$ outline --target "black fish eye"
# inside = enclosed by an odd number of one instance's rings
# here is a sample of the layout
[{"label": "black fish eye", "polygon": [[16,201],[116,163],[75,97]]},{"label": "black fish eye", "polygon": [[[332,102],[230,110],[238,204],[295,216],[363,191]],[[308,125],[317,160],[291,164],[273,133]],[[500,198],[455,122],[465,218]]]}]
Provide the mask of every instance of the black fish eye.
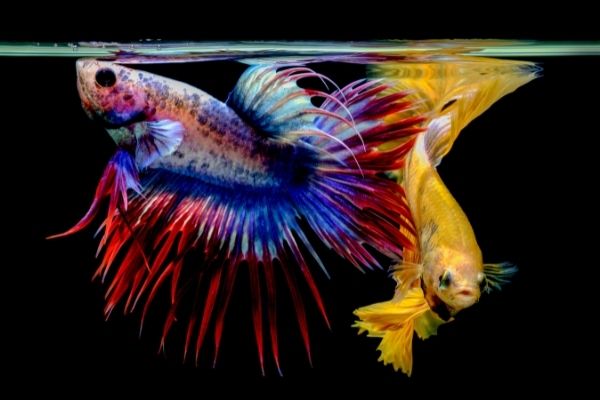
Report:
[{"label": "black fish eye", "polygon": [[452,277],[450,272],[446,270],[439,278],[439,288],[442,289],[449,287],[452,281]]},{"label": "black fish eye", "polygon": [[116,82],[116,77],[114,72],[110,69],[104,68],[106,69],[101,69],[96,72],[95,79],[98,84],[103,87],[112,87]]}]

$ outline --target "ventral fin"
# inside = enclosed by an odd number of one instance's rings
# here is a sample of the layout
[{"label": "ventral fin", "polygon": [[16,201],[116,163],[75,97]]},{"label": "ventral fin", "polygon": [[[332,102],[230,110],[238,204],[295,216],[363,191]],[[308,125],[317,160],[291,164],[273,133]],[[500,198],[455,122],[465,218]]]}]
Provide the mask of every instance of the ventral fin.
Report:
[{"label": "ventral fin", "polygon": [[402,301],[389,301],[375,304],[357,309],[354,313],[361,319],[353,326],[359,328],[359,334],[368,331],[368,336],[382,338],[377,350],[382,352],[379,359],[384,365],[391,364],[396,371],[400,369],[404,373],[410,376],[412,371],[412,342],[416,319],[428,311],[429,307],[420,288],[414,288],[408,292]]},{"label": "ventral fin", "polygon": [[82,219],[74,226],[65,232],[47,237],[50,239],[67,236],[77,232],[87,227],[98,213],[101,207],[102,200],[106,197],[110,199],[109,211],[105,223],[108,227],[119,210],[127,210],[129,201],[127,191],[131,190],[139,194],[143,189],[140,183],[138,172],[133,159],[130,153],[124,150],[118,150],[109,162],[97,187],[93,201],[89,209]]},{"label": "ventral fin", "polygon": [[438,328],[446,322],[440,318],[433,312],[430,310],[428,310],[415,319],[414,329],[417,334],[419,338],[424,340],[432,336],[437,334]]}]

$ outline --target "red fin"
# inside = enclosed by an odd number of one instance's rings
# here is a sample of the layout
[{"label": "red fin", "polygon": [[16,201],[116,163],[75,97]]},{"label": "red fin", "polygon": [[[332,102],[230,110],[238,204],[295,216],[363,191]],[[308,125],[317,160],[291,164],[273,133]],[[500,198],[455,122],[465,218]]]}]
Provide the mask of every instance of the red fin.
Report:
[{"label": "red fin", "polygon": [[284,267],[283,270],[296,312],[296,314],[301,334],[306,351],[309,363],[312,368],[312,358],[308,330],[308,326],[303,301],[298,291],[297,284],[289,269]]},{"label": "red fin", "polygon": [[[196,362],[212,326],[214,330],[214,366],[218,357],[225,321],[238,268],[246,265],[250,274],[251,310],[261,370],[265,374],[265,350],[271,352],[277,368],[281,374],[276,308],[275,267],[280,265],[295,309],[303,343],[310,363],[312,359],[306,313],[297,276],[306,283],[326,324],[330,326],[323,302],[309,267],[308,254],[327,273],[318,253],[299,221],[303,220],[324,244],[361,270],[381,267],[371,248],[393,259],[400,259],[404,248],[414,245],[407,236],[414,231],[404,193],[399,185],[382,177],[382,173],[400,168],[423,119],[414,117],[402,118],[402,112],[410,108],[402,93],[393,93],[381,82],[359,81],[330,93],[298,88],[296,81],[305,77],[326,78],[302,66],[277,71],[271,66],[249,72],[231,97],[231,103],[250,120],[261,113],[273,111],[272,118],[261,120],[267,133],[310,152],[309,177],[292,188],[270,191],[247,187],[234,189],[163,169],[146,169],[142,175],[143,193],[128,198],[127,190],[140,191],[135,163],[129,153],[121,151],[111,160],[99,185],[90,210],[79,223],[65,234],[73,233],[86,227],[97,213],[102,198],[108,198],[108,212],[103,224],[104,233],[99,247],[104,251],[96,276],[109,279],[105,310],[107,317],[120,302],[124,303],[126,313],[133,311],[138,303],[143,304],[142,323],[164,285],[169,309],[163,330],[161,349],[172,328],[181,320],[179,304],[189,287],[197,287],[185,332],[184,359],[194,345]],[[179,141],[166,141],[159,135],[143,145],[170,151]],[[240,97],[240,88],[258,82],[269,83],[268,87],[253,92],[254,98]],[[203,254],[204,262],[189,269],[183,267],[186,256],[191,250]],[[320,109],[311,104],[312,96],[325,99]],[[270,346],[264,349],[265,331],[269,334]],[[264,331],[264,313],[269,324]],[[266,98],[278,89],[275,98]],[[266,295],[261,292],[263,278]]]},{"label": "red fin", "polygon": [[269,333],[271,341],[271,349],[276,366],[277,369],[280,376],[282,375],[279,359],[278,341],[277,334],[277,323],[276,300],[276,290],[274,273],[273,269],[273,265],[270,261],[264,263],[264,271],[267,293],[268,320],[269,322]]},{"label": "red fin", "polygon": [[208,291],[204,305],[200,327],[197,337],[195,355],[196,364],[197,363],[199,355],[208,327],[213,311],[220,285],[221,281],[221,268],[216,268],[212,275]]},{"label": "red fin", "polygon": [[261,371],[263,376],[265,375],[264,362],[263,331],[262,326],[263,321],[262,312],[260,280],[258,269],[258,265],[255,260],[250,260],[248,264],[249,270],[252,306],[252,316],[257,347]]},{"label": "red fin", "polygon": [[112,221],[113,217],[119,208],[127,210],[128,201],[127,190],[132,188],[137,194],[141,192],[137,170],[132,156],[127,152],[123,150],[119,150],[109,162],[104,171],[103,175],[98,184],[93,201],[89,209],[82,219],[74,226],[68,230],[62,233],[49,236],[48,239],[52,239],[67,236],[75,233],[85,228],[91,223],[98,213],[101,201],[106,196],[110,196],[110,201],[109,214],[104,222],[108,224]]},{"label": "red fin", "polygon": [[224,299],[218,311],[215,323],[214,334],[214,346],[215,350],[214,352],[213,367],[216,365],[222,337],[224,322],[224,318],[231,298],[238,268],[237,263],[233,262],[227,269],[226,279],[225,277]]}]

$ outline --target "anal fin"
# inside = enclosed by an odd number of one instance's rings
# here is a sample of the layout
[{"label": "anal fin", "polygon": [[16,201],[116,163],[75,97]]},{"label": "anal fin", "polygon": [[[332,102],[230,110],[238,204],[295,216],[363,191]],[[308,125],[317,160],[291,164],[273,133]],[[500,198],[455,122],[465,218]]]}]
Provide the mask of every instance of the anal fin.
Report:
[{"label": "anal fin", "polygon": [[429,311],[429,307],[420,288],[414,288],[407,292],[405,297],[400,301],[393,300],[359,308],[354,312],[360,319],[353,326],[359,328],[359,334],[366,331],[370,337],[378,337],[382,339],[377,349],[381,352],[380,360],[386,365],[391,364],[396,371],[400,369],[404,373],[411,376],[413,360],[412,353],[412,341],[415,328],[415,322],[420,316]]}]

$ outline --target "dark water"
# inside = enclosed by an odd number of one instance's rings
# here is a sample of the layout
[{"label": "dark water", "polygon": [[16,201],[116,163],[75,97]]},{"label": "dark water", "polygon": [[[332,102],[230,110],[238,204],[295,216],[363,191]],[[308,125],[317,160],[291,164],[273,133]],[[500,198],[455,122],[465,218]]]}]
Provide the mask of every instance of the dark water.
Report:
[{"label": "dark water", "polygon": [[[565,321],[577,303],[578,279],[564,270],[579,274],[581,266],[567,263],[582,245],[580,233],[571,228],[571,221],[581,218],[586,205],[585,183],[594,167],[593,144],[598,133],[596,119],[600,86],[598,57],[531,59],[543,65],[542,77],[507,95],[465,129],[438,171],[469,217],[487,262],[510,261],[521,267],[518,277],[501,292],[483,297],[478,305],[461,313],[456,321],[440,328],[438,336],[414,343],[414,367],[411,379],[378,362],[377,340],[357,336],[352,311],[359,306],[390,298],[394,284],[383,271],[361,274],[332,253],[325,257],[333,278],[330,282],[314,270],[332,321],[332,332],[328,331],[312,306],[309,311],[314,367],[307,363],[290,304],[284,304],[284,313],[280,315],[283,378],[277,377],[274,367],[267,360],[267,378],[260,377],[250,318],[246,277],[242,275],[228,317],[219,364],[212,370],[207,356],[197,369],[191,362],[182,363],[180,337],[167,343],[166,357],[157,353],[163,318],[151,318],[138,339],[138,315],[124,317],[116,311],[107,323],[103,318],[103,287],[90,279],[97,265],[92,228],[70,238],[48,241],[43,238],[70,227],[87,210],[100,175],[115,146],[109,136],[87,118],[81,108],[75,84],[74,59],[0,59],[3,82],[3,150],[17,161],[8,161],[4,171],[11,183],[4,192],[13,204],[3,212],[8,220],[18,216],[21,230],[4,230],[19,243],[6,251],[4,268],[9,271],[7,308],[16,314],[7,328],[14,337],[4,344],[17,352],[16,366],[47,370],[63,364],[76,371],[104,370],[103,376],[143,373],[153,377],[153,369],[175,369],[180,386],[198,390],[208,384],[234,385],[245,381],[261,384],[292,383],[307,387],[320,382],[352,388],[394,383],[398,394],[435,387],[442,392],[459,381],[509,385],[533,381],[533,373],[563,372],[570,326]],[[223,100],[246,66],[232,62],[149,67],[145,69],[191,83]],[[342,84],[361,76],[363,67],[330,64],[314,66]]]}]

